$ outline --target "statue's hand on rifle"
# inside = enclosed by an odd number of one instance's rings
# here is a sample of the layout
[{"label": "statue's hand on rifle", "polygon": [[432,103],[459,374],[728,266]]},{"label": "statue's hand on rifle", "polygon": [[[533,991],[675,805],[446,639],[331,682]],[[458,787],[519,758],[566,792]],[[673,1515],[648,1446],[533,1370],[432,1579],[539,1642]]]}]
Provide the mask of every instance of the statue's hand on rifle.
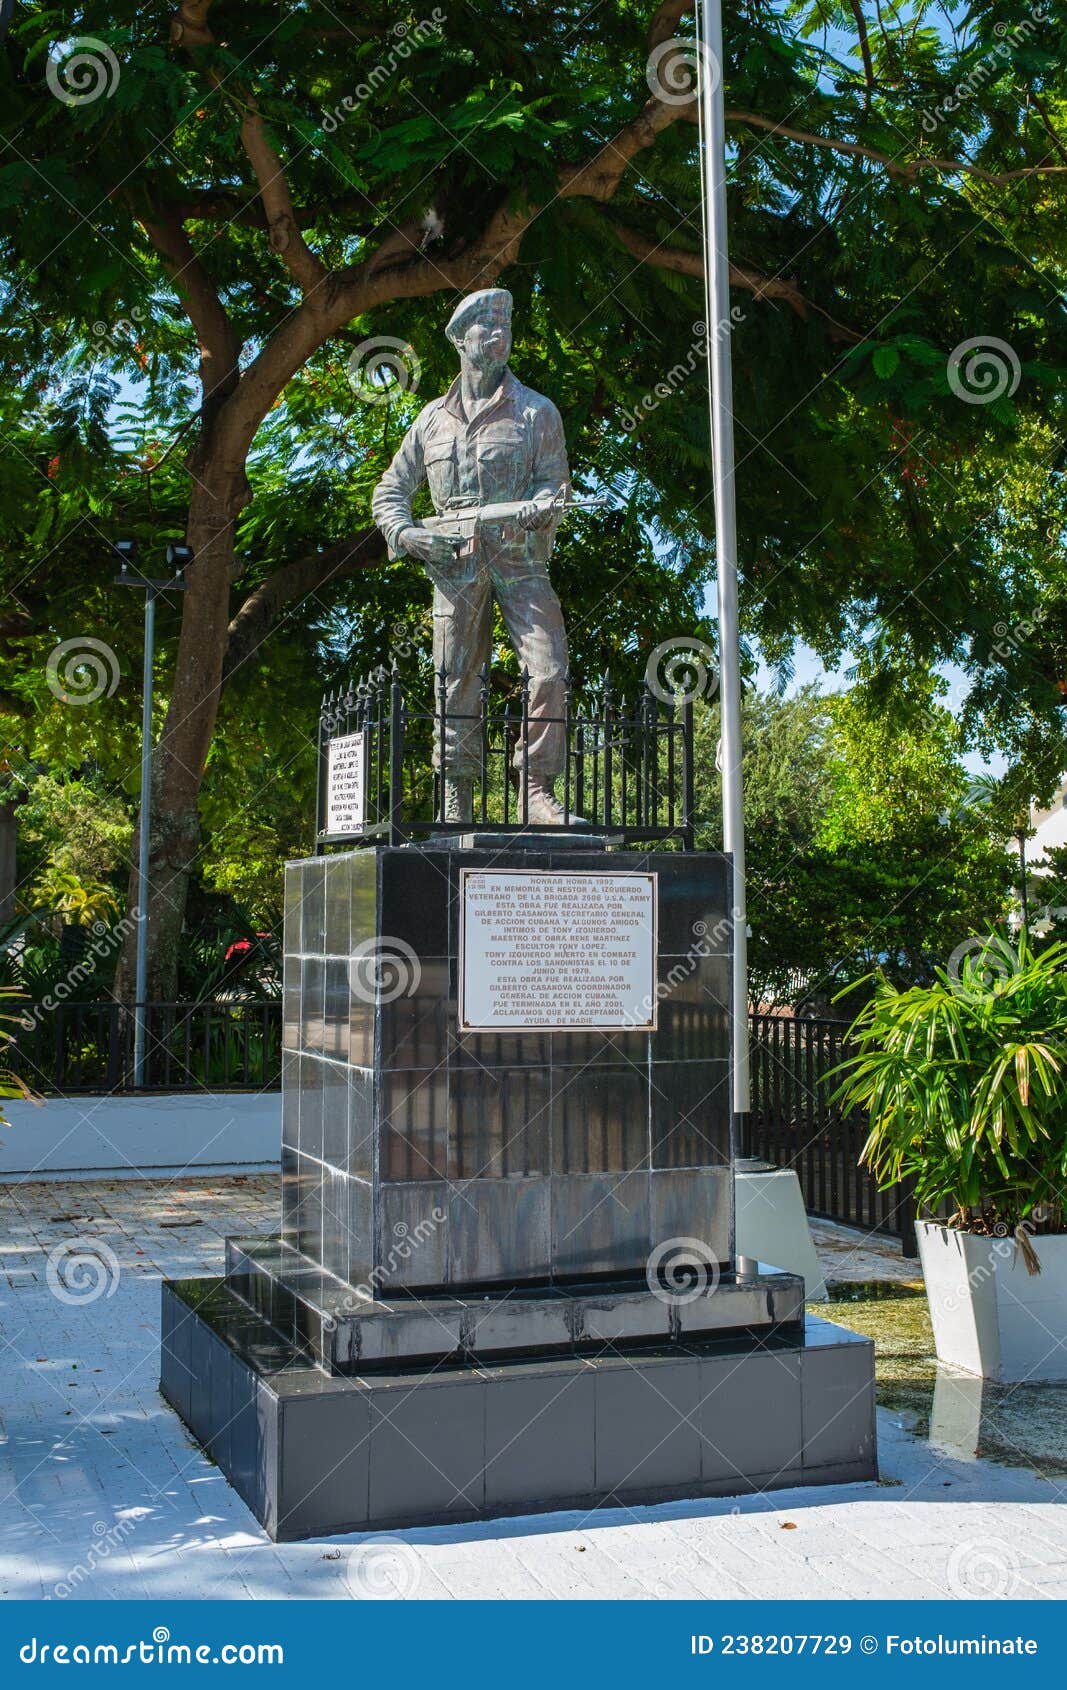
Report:
[{"label": "statue's hand on rifle", "polygon": [[514,520],[517,526],[525,531],[539,531],[547,528],[559,513],[560,507],[557,503],[530,500],[523,504],[516,514]]},{"label": "statue's hand on rifle", "polygon": [[406,554],[419,559],[430,566],[444,567],[455,561],[458,546],[463,542],[463,536],[459,534],[451,535],[432,531],[423,527],[412,526],[403,530],[398,539],[398,547]]}]

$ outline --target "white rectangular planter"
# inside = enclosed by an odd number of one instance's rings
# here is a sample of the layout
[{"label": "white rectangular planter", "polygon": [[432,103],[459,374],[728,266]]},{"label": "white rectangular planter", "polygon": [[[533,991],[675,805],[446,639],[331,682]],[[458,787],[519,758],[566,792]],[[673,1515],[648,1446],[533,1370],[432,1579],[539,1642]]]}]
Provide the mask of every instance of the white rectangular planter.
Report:
[{"label": "white rectangular planter", "polygon": [[938,1360],[1000,1382],[1067,1382],[1067,1234],[1031,1239],[1042,1267],[1041,1274],[1030,1276],[1014,1238],[990,1238],[920,1221],[916,1230],[929,1303]]}]

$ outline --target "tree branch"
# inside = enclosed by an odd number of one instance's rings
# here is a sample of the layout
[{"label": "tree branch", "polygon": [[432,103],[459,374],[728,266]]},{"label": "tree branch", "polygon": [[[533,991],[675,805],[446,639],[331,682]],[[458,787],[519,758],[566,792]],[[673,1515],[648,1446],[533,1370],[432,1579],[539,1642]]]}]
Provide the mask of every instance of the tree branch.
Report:
[{"label": "tree branch", "polygon": [[[189,221],[236,223],[265,232],[269,229],[268,219],[259,195],[254,193],[249,197],[242,197],[230,190],[206,188],[168,202],[167,209],[184,222]],[[380,208],[367,196],[352,190],[348,195],[330,201],[328,209],[331,216],[345,221],[345,233],[367,235],[375,228]],[[321,207],[296,207],[293,213],[296,222],[301,228],[318,223],[323,215]],[[369,219],[363,226],[351,222],[350,213],[356,213]]]},{"label": "tree branch", "polygon": [[198,257],[182,224],[172,216],[160,213],[153,216],[142,216],[142,223],[150,240],[163,259],[198,339],[200,376],[205,409],[210,411],[236,387],[240,345],[235,331],[209,275]]},{"label": "tree branch", "polygon": [[692,11],[694,0],[665,0],[657,9],[649,25],[647,40],[649,53],[673,36],[683,16]]},{"label": "tree branch", "polygon": [[874,69],[866,24],[860,0],[849,0],[857,30],[865,77],[864,112],[869,112],[872,91],[875,85]]},{"label": "tree branch", "polygon": [[867,159],[882,166],[889,174],[913,182],[922,169],[933,169],[945,174],[965,173],[992,185],[1004,185],[1010,181],[1040,175],[1067,174],[1067,166],[1039,164],[1001,173],[993,173],[964,161],[922,156],[905,164],[876,149],[857,143],[818,135],[794,128],[779,121],[750,111],[728,108],[725,113],[726,122],[744,123],[786,139]]},{"label": "tree branch", "polygon": [[[730,262],[729,269],[729,285],[752,293],[755,298],[781,299],[802,319],[807,320],[810,312],[815,312],[827,322],[831,339],[855,344],[864,338],[859,332],[839,322],[821,307],[808,299],[791,283],[779,278],[765,276],[746,265]],[[703,258],[700,253],[669,247],[653,241],[622,224],[612,221],[610,227],[626,250],[642,262],[650,263],[653,267],[701,278],[704,274]]]},{"label": "tree branch", "polygon": [[[240,134],[242,145],[255,173],[266,219],[271,248],[280,255],[297,285],[305,295],[312,293],[326,277],[326,268],[305,243],[294,211],[282,162],[268,138],[262,118],[252,101],[244,102]],[[171,26],[171,40],[187,51],[213,44],[214,37],[207,20],[212,0],[182,0]],[[208,80],[217,92],[221,86],[221,79],[209,69]]]},{"label": "tree branch", "polygon": [[213,0],[183,0],[171,21],[171,42],[188,50],[212,44],[214,39],[207,20]]},{"label": "tree branch", "polygon": [[1029,96],[1040,116],[1044,127],[1050,138],[1059,157],[1067,164],[1067,150],[1053,126],[1049,115],[1041,100],[1035,91],[1031,90]]},{"label": "tree branch", "polygon": [[653,97],[645,105],[639,115],[623,128],[583,164],[565,167],[559,178],[559,195],[563,198],[581,196],[603,201],[612,196],[627,166],[638,153],[653,145],[660,133],[687,115],[690,107],[686,104],[667,104]]},{"label": "tree branch", "polygon": [[229,623],[223,671],[223,685],[249,659],[268,636],[287,607],[350,573],[384,564],[387,559],[385,542],[376,528],[360,531],[318,552],[309,554],[279,569],[250,593]]},{"label": "tree branch", "polygon": [[304,295],[312,294],[328,274],[325,267],[304,241],[293,207],[282,163],[267,135],[262,118],[257,110],[249,108],[241,123],[240,138],[255,173],[268,223],[271,248],[280,255]]}]

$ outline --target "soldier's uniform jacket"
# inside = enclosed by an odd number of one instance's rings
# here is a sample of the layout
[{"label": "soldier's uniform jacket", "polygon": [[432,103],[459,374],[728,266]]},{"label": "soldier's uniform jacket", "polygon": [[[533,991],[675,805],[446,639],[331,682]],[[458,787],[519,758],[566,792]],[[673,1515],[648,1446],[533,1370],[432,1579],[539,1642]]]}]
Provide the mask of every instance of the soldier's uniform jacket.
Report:
[{"label": "soldier's uniform jacket", "polygon": [[[373,519],[386,538],[391,559],[399,555],[397,543],[401,531],[417,522],[410,509],[414,495],[425,481],[436,513],[441,517],[490,504],[552,497],[569,491],[569,475],[561,417],[555,405],[546,397],[525,386],[507,369],[495,394],[480,405],[468,422],[458,377],[445,395],[428,403],[413,424],[373,494]],[[536,533],[510,528],[484,536],[482,565],[511,576],[543,573],[551,554],[556,523]]]}]

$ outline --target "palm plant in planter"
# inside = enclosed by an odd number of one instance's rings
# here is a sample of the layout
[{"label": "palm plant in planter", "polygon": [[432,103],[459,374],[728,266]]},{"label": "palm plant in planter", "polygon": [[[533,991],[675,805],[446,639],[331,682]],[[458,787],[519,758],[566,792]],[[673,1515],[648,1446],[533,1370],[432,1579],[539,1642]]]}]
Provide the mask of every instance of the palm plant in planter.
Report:
[{"label": "palm plant in planter", "polygon": [[920,1218],[917,1229],[939,1358],[995,1379],[1067,1379],[1067,1234],[1064,1223],[1067,1188],[1067,944],[1057,944],[1034,956],[1022,934],[1017,945],[993,936],[963,945],[931,985],[899,990],[876,975],[872,995],[851,1026],[834,1102],[868,1110],[871,1126],[862,1157],[883,1187],[911,1180]]}]

